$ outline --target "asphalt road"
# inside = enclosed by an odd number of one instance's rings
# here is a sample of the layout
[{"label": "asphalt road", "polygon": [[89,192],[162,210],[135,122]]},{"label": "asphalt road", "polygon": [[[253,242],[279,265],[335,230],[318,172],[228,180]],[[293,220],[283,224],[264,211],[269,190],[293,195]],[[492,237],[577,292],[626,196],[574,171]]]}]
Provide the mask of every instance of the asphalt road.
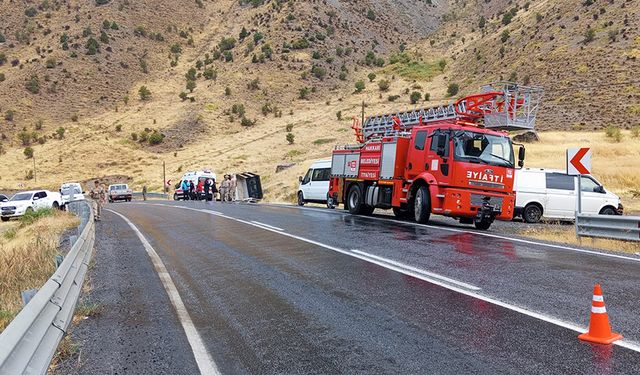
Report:
[{"label": "asphalt road", "polygon": [[[640,258],[614,256],[474,233],[462,227],[436,227],[397,222],[386,217],[354,217],[341,211],[283,206],[151,202],[108,205],[135,224],[165,265],[207,353],[223,374],[440,373],[444,374],[529,373],[640,374]],[[198,368],[180,321],[139,238],[121,217],[106,211],[97,231],[97,264],[91,275],[96,287],[91,297],[104,306],[104,314],[78,325],[72,335],[82,344],[82,360],[75,371],[81,373],[195,373]],[[576,331],[588,325],[592,289],[595,282],[601,282],[613,327],[626,337],[622,345],[602,346],[579,342]]]}]

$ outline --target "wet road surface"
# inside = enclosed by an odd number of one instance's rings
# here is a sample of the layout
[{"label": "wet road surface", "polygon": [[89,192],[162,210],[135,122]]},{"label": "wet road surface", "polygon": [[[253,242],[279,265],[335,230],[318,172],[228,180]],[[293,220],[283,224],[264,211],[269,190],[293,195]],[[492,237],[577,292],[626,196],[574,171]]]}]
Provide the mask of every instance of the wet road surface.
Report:
[{"label": "wet road surface", "polygon": [[[133,222],[162,259],[207,350],[222,373],[290,374],[303,373],[452,373],[640,373],[640,353],[632,349],[640,337],[640,290],[640,261],[584,253],[474,234],[466,231],[398,223],[378,218],[356,217],[336,211],[284,207],[163,202],[143,204],[121,204],[108,206]],[[577,341],[577,332],[562,325],[585,327],[588,323],[592,286],[597,281],[603,285],[607,307],[615,329],[625,335],[631,348],[593,345]],[[195,362],[166,297],[157,296],[156,309],[166,320],[145,322],[145,332],[166,331],[176,339],[166,340],[163,361],[185,365],[177,372],[193,373]],[[98,228],[97,242],[113,241],[130,254],[138,254],[128,273],[152,267],[140,242],[119,216],[107,211]],[[84,354],[87,369],[122,356],[122,352],[108,352],[88,349]],[[143,278],[137,276],[135,288],[161,288],[159,277],[145,273]],[[93,333],[85,332],[85,342],[105,331],[97,317]],[[138,342],[144,348],[145,336],[121,338]],[[130,317],[124,316],[112,325],[127,325]],[[139,310],[135,298],[130,301],[131,312]],[[125,277],[116,273],[100,277]]]}]

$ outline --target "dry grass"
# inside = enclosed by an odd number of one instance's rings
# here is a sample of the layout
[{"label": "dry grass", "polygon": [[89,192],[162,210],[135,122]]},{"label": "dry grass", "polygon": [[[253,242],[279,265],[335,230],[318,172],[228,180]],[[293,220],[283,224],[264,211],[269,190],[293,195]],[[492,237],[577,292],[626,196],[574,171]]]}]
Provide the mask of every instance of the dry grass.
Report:
[{"label": "dry grass", "polygon": [[577,239],[574,225],[536,225],[535,228],[529,228],[516,232],[520,235],[531,238],[559,243],[564,245],[583,246],[618,252],[634,254],[640,253],[640,243],[594,238],[587,238]]},{"label": "dry grass", "polygon": [[[54,257],[57,253],[60,235],[67,229],[78,225],[78,219],[66,212],[54,211],[52,216],[40,217],[31,224],[15,222],[2,223],[3,233],[0,239],[0,330],[4,329],[22,307],[21,291],[40,287],[55,270]],[[6,233],[12,233],[9,237]]]},{"label": "dry grass", "polygon": [[640,165],[637,161],[640,157],[640,139],[631,136],[631,132],[623,131],[621,143],[615,142],[603,132],[543,132],[539,133],[541,141],[536,143],[527,144],[527,159],[525,163],[526,167],[537,167],[565,169],[565,148],[582,147],[590,147],[593,153],[592,158],[593,175],[608,189],[621,196],[626,212],[640,213],[640,199],[633,197],[633,190],[640,190]]}]

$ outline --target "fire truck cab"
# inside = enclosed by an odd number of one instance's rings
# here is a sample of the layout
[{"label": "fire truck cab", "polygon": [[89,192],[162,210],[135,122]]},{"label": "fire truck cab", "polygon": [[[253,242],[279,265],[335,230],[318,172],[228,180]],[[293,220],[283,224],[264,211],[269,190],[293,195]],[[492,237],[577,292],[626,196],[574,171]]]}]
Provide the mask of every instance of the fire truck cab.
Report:
[{"label": "fire truck cab", "polygon": [[[494,220],[512,220],[515,208],[515,197],[513,187],[516,164],[522,167],[525,154],[524,147],[520,147],[516,158],[513,144],[507,133],[501,130],[504,126],[495,126],[496,130],[469,121],[468,113],[474,114],[474,108],[479,109],[483,118],[490,113],[498,112],[495,98],[508,96],[504,91],[494,91],[482,94],[485,99],[479,100],[477,96],[464,98],[450,106],[377,117],[369,118],[361,128],[354,120],[354,127],[359,144],[336,147],[333,153],[329,197],[333,205],[342,203],[351,214],[371,214],[375,208],[392,209],[397,217],[414,219],[420,223],[426,223],[432,213],[455,218],[466,224],[474,223],[477,229],[488,229]],[[493,98],[494,102],[487,102],[486,98]]]}]

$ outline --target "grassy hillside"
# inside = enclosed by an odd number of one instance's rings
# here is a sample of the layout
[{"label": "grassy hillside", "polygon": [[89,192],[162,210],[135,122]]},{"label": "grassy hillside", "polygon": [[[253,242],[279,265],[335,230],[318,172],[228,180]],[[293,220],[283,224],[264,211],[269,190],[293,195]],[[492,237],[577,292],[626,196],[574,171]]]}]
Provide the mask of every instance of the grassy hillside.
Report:
[{"label": "grassy hillside", "polygon": [[[138,190],[143,184],[160,191],[162,182],[162,161],[166,162],[168,178],[176,179],[186,170],[209,166],[220,173],[250,170],[262,175],[269,200],[292,199],[297,179],[312,159],[327,157],[334,144],[352,142],[351,117],[359,115],[363,100],[369,114],[449,101],[499,78],[544,86],[546,93],[538,124],[541,129],[588,130],[609,125],[628,127],[640,122],[639,83],[629,83],[638,68],[638,3],[627,1],[602,2],[558,1],[427,1],[423,0],[381,1],[197,1],[173,2],[164,0],[79,2],[51,1],[0,4],[0,16],[9,21],[0,27],[0,113],[0,187],[56,186],[62,181],[102,177],[129,182]],[[276,174],[276,164],[297,163],[292,168]],[[37,182],[33,180],[31,151],[36,159]],[[623,189],[640,188],[633,179]],[[447,90],[452,83],[459,85],[459,93]],[[583,40],[591,28],[593,40]],[[287,133],[293,133],[293,144],[287,140]]]}]

